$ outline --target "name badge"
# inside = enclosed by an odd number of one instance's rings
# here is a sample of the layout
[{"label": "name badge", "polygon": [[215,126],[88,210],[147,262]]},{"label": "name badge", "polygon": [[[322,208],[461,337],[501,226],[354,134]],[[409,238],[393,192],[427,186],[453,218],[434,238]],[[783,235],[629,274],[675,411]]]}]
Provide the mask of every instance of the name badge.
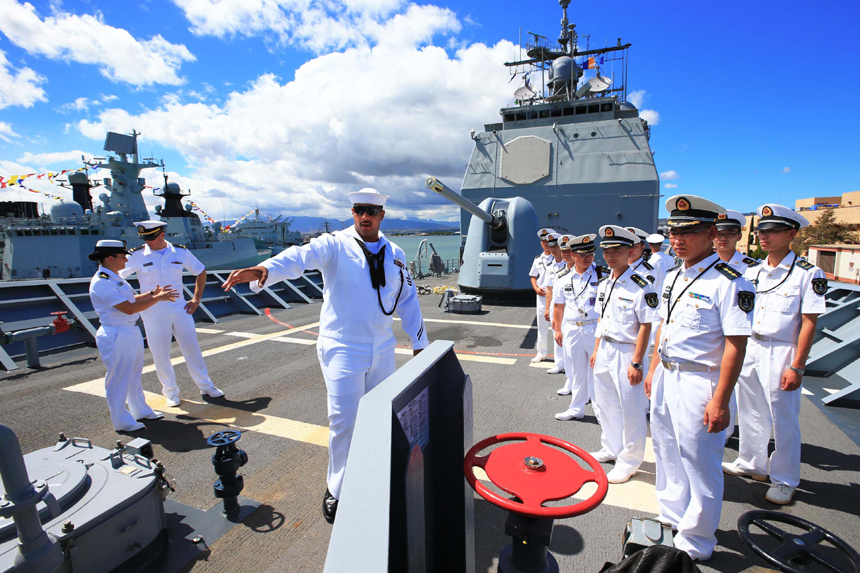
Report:
[{"label": "name badge", "polygon": [[144,263],[143,266],[144,267],[152,266],[155,263],[151,262],[146,262],[148,263]]},{"label": "name badge", "polygon": [[591,297],[588,304],[591,306],[594,306],[596,301],[595,298],[596,297]]},{"label": "name badge", "polygon": [[183,263],[179,261],[171,261],[171,264],[177,264],[181,265]]}]

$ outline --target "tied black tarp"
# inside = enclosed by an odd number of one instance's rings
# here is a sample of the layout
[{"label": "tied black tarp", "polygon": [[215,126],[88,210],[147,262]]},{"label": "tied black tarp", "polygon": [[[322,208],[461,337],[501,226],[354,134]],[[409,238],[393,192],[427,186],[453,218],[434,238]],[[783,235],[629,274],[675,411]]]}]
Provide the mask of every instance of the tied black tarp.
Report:
[{"label": "tied black tarp", "polygon": [[381,288],[386,286],[386,282],[384,266],[385,254],[385,246],[384,244],[377,254],[371,253],[367,248],[364,242],[357,238],[356,239],[364,254],[368,263],[372,287],[377,291],[379,305],[382,311],[387,317],[395,312],[404,284],[403,271],[401,267],[400,272],[400,289],[395,300],[393,307],[390,311],[386,311],[381,300]]},{"label": "tied black tarp", "polygon": [[599,573],[699,573],[700,570],[688,554],[678,549],[663,545],[654,545],[635,553],[616,565],[608,563],[601,569]]}]

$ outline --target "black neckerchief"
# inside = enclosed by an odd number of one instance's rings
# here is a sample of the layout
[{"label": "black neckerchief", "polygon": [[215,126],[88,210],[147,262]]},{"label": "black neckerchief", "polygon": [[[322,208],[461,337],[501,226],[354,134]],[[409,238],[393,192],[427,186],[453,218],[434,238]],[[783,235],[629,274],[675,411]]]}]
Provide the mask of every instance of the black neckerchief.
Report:
[{"label": "black neckerchief", "polygon": [[[618,280],[626,273],[626,268],[625,271],[619,275],[619,277],[614,280],[611,287],[606,300],[603,305],[601,312],[601,319],[603,318],[606,308],[611,300],[611,296],[614,290],[614,288]],[[628,264],[628,269],[630,268]],[[611,273],[610,276],[611,279]]]},{"label": "black neckerchief", "polygon": [[703,275],[721,261],[720,257],[718,255],[714,262],[713,262],[690,282],[681,292],[676,299],[674,303],[671,303],[671,296],[676,283],[679,277],[685,269],[682,267],[677,274],[669,290],[669,299],[670,305],[668,309],[666,322],[669,322],[674,308],[685,292]]},{"label": "black neckerchief", "polygon": [[400,266],[400,288],[391,311],[386,311],[381,300],[381,293],[380,288],[386,286],[384,266],[385,254],[385,245],[382,246],[377,254],[371,253],[367,248],[364,242],[357,238],[356,239],[366,258],[368,265],[372,287],[377,291],[379,305],[383,313],[387,316],[393,315],[400,298],[404,283],[403,270]]},{"label": "black neckerchief", "polygon": [[[767,290],[763,291],[756,290],[756,294],[766,294],[775,290],[788,280],[792,273],[798,258],[798,255],[795,253],[794,259],[791,264],[788,272],[786,276],[775,286]],[[763,269],[764,268],[760,268],[757,274],[753,285],[757,288],[759,282],[759,278]],[[775,267],[778,268],[779,264]],[[762,267],[765,265],[762,263]]]}]

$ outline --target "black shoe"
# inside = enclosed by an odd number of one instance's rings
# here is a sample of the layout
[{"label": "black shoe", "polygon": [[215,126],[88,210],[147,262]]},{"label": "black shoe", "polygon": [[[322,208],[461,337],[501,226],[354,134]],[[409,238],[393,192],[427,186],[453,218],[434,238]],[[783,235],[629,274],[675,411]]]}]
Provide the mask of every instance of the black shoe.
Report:
[{"label": "black shoe", "polygon": [[322,505],[322,511],[325,519],[329,524],[333,524],[335,520],[338,504],[338,500],[332,495],[328,489],[326,489]]}]

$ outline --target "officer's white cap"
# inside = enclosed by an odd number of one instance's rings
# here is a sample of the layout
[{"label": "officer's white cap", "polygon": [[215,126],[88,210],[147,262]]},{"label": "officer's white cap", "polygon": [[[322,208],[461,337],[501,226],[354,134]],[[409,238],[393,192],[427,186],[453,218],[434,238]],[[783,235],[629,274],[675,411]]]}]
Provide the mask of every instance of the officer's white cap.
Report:
[{"label": "officer's white cap", "polygon": [[626,228],[614,225],[604,225],[599,230],[599,234],[601,238],[600,246],[604,248],[619,246],[631,246],[637,243],[637,237]]},{"label": "officer's white cap", "polygon": [[627,230],[634,234],[638,240],[633,244],[637,244],[640,242],[644,242],[648,235],[649,234],[641,229],[634,227],[627,227]]},{"label": "officer's white cap", "polygon": [[145,236],[154,233],[167,226],[167,222],[163,221],[149,220],[145,221],[133,222],[139,236]]},{"label": "officer's white cap", "polygon": [[721,230],[726,230],[735,226],[744,227],[746,223],[746,217],[741,213],[737,211],[728,209],[726,212],[718,214],[716,224],[717,228]]},{"label": "officer's white cap", "polygon": [[693,195],[676,195],[667,199],[665,206],[670,215],[667,222],[667,226],[674,227],[691,226],[706,223],[715,223],[717,219],[718,214],[727,212],[725,208],[709,200]]},{"label": "officer's white cap", "polygon": [[555,231],[551,231],[551,232],[547,234],[543,240],[547,240],[549,246],[556,245],[561,234]]},{"label": "officer's white cap", "polygon": [[106,239],[104,240],[99,240],[96,245],[96,249],[101,249],[114,248],[125,249],[126,245],[123,241],[119,240]]},{"label": "officer's white cap", "polygon": [[655,233],[648,236],[646,240],[649,244],[661,244],[665,241],[665,237],[661,234]]},{"label": "officer's white cap", "polygon": [[550,234],[554,234],[557,232],[551,228],[542,228],[538,231],[537,236],[542,240],[546,240],[546,236]]},{"label": "officer's white cap", "polygon": [[784,227],[795,229],[805,228],[810,224],[805,217],[786,207],[775,204],[761,205],[757,210],[759,221],[756,227],[756,230],[770,229]]},{"label": "officer's white cap", "polygon": [[98,260],[100,255],[112,255],[122,253],[128,254],[125,242],[120,240],[110,239],[104,239],[97,242],[93,252],[88,255],[89,260],[94,261]]},{"label": "officer's white cap", "polygon": [[381,208],[390,196],[379,193],[376,189],[370,188],[364,188],[359,191],[346,194],[353,205],[359,204],[380,206]]},{"label": "officer's white cap", "polygon": [[562,249],[566,248],[574,252],[587,253],[595,252],[596,248],[595,239],[598,236],[595,234],[587,234],[579,236],[573,237],[566,236],[569,240],[564,243],[564,236],[560,245]]}]

